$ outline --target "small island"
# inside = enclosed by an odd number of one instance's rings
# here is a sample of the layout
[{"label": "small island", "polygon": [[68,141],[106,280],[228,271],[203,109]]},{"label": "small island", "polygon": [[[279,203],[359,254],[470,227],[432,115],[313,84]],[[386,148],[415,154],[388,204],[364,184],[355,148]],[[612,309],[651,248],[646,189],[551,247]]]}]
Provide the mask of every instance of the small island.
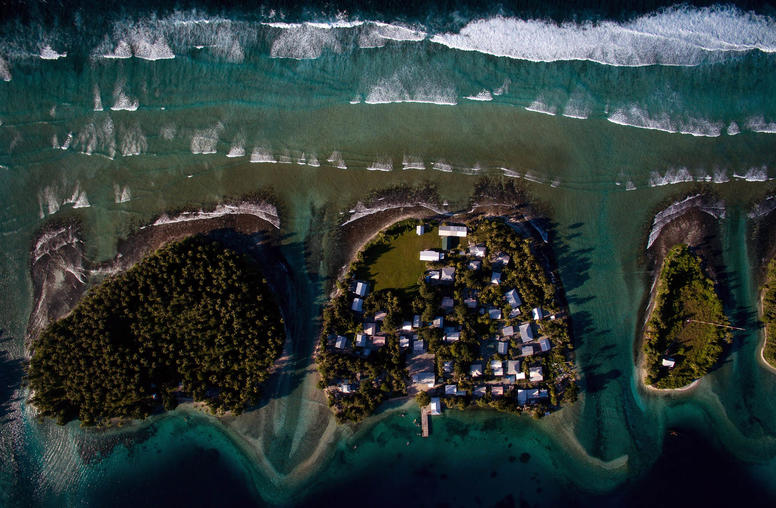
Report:
[{"label": "small island", "polygon": [[88,292],[69,315],[45,327],[32,345],[29,378],[32,401],[40,415],[53,418],[61,425],[78,418],[84,426],[101,425],[117,418],[143,418],[163,408],[173,409],[180,398],[190,397],[205,404],[215,413],[238,412],[260,401],[262,383],[266,381],[283,345],[285,334],[279,307],[255,260],[198,234],[167,245],[147,256],[126,271],[109,277]]},{"label": "small island", "polygon": [[415,396],[420,406],[428,406],[431,414],[438,414],[442,407],[459,408],[478,406],[518,413],[528,410],[539,417],[578,396],[567,314],[558,278],[550,267],[551,251],[537,235],[537,228],[522,216],[489,216],[473,214],[405,219],[380,232],[359,251],[338,284],[330,305],[324,310],[321,340],[316,354],[320,383],[339,422],[357,422],[373,413],[380,403],[395,397]]},{"label": "small island", "polygon": [[765,337],[762,349],[762,358],[771,368],[776,369],[776,257],[768,263],[765,276],[765,281],[762,290],[762,317],[765,328]]},{"label": "small island", "polygon": [[708,373],[718,362],[726,346],[732,339],[730,323],[725,315],[722,302],[716,291],[714,282],[705,274],[700,258],[684,243],[671,248],[665,256],[657,282],[654,299],[645,330],[643,351],[644,355],[645,384],[660,389],[675,389],[684,387]]}]

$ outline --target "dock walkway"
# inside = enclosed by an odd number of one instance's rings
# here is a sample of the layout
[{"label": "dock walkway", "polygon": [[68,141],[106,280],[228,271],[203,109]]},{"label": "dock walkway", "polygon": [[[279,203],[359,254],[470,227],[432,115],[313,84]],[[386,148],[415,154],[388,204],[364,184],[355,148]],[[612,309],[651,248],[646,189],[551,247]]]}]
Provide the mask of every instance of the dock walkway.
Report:
[{"label": "dock walkway", "polygon": [[421,412],[422,430],[422,437],[429,437],[429,426],[430,410],[427,408],[423,408]]}]

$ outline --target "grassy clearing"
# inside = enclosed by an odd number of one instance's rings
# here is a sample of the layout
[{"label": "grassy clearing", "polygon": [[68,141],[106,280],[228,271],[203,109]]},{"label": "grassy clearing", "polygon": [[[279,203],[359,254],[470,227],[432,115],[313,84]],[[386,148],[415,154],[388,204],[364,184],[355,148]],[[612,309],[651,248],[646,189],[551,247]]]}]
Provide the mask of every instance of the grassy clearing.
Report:
[{"label": "grassy clearing", "polygon": [[424,249],[441,248],[441,238],[437,233],[436,227],[427,225],[425,234],[420,236],[416,234],[414,226],[409,227],[386,245],[379,243],[368,248],[364,254],[365,267],[357,273],[357,278],[373,281],[375,291],[386,289],[417,289],[419,279],[426,269],[426,263],[419,260],[419,252]]}]

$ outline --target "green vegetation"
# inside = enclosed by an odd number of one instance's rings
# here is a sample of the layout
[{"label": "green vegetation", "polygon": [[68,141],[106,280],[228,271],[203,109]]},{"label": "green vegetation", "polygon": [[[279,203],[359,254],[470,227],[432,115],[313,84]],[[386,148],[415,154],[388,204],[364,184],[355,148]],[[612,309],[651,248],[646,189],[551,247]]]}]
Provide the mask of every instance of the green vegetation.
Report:
[{"label": "green vegetation", "polygon": [[360,279],[374,281],[374,289],[378,291],[384,289],[400,289],[417,287],[418,280],[426,268],[425,262],[419,260],[418,251],[440,247],[441,239],[432,228],[427,228],[426,234],[418,236],[409,223],[403,222],[390,228],[379,235],[379,238],[371,242],[363,254],[364,262],[356,276]]},{"label": "green vegetation", "polygon": [[36,343],[29,369],[29,383],[34,394],[33,401],[41,415],[54,418],[61,424],[77,418],[85,425],[101,424],[114,417],[143,418],[163,406],[168,409],[175,407],[177,394],[189,394],[197,401],[204,401],[214,412],[239,411],[260,400],[260,388],[282,348],[284,331],[278,307],[255,261],[202,237],[192,237],[169,245],[150,255],[125,273],[109,278],[89,292],[70,315],[45,329]]},{"label": "green vegetation", "polygon": [[[699,258],[685,245],[677,245],[668,252],[659,276],[653,311],[648,323],[645,335],[644,350],[647,371],[646,384],[661,388],[678,388],[686,385],[708,373],[718,361],[726,344],[731,342],[731,333],[726,326],[730,324],[723,310],[722,303],[715,290],[713,281],[705,275]],[[675,361],[675,367],[662,366],[665,358]]]},{"label": "green vegetation", "polygon": [[[426,221],[426,233],[420,237],[415,234],[416,219],[399,222],[375,237],[356,257],[344,279],[338,283],[337,295],[324,311],[321,344],[316,358],[323,388],[339,421],[358,421],[371,414],[378,405],[389,398],[420,392],[416,400],[424,406],[431,395],[442,397],[445,406],[462,408],[472,405],[485,405],[504,411],[520,412],[528,407],[538,416],[576,398],[577,391],[568,322],[560,307],[558,289],[550,280],[549,268],[541,261],[550,254],[545,245],[531,237],[523,237],[500,218],[467,222],[468,235],[439,262],[418,262],[419,250],[442,245],[436,230],[439,221]],[[361,313],[350,310],[357,281],[368,281],[371,291],[365,296]],[[512,360],[520,365],[518,374],[495,376],[488,362]],[[357,345],[355,341],[372,324],[376,325],[375,336],[385,337],[385,346],[373,346],[365,336],[366,345]],[[536,330],[536,341],[522,342],[517,327],[529,321]],[[437,382],[434,388],[422,387],[412,381],[412,374],[432,374]],[[496,337],[505,326],[514,326],[515,336],[502,338],[501,347],[507,351],[498,353]],[[529,403],[518,403],[518,389],[541,391]],[[446,282],[431,276],[443,267],[454,270],[454,279]],[[512,308],[504,295],[515,288],[521,300],[518,310]],[[555,317],[533,321],[531,310],[539,306]],[[543,380],[529,380],[526,376],[531,368],[542,368]],[[485,248],[488,255],[480,257],[468,251],[474,244]],[[444,395],[444,384],[457,384],[457,395]],[[472,379],[470,369],[477,364],[483,366],[483,375]],[[539,338],[547,338],[552,347],[547,351],[540,351]],[[501,271],[501,284],[490,283],[493,271]],[[441,309],[442,298],[452,298],[453,307]],[[346,338],[346,347],[335,347],[338,337]],[[444,326],[434,326],[432,321],[441,316]],[[502,316],[490,317],[489,309],[499,310]],[[526,353],[525,344],[530,344],[534,352]],[[504,395],[498,395],[497,387],[503,387]],[[477,269],[471,267],[471,262],[481,263]],[[422,343],[422,349],[415,350],[415,343]]]},{"label": "green vegetation", "polygon": [[776,259],[773,259],[768,263],[765,283],[763,289],[763,320],[766,326],[765,330],[766,334],[763,352],[763,357],[771,366],[776,367]]}]

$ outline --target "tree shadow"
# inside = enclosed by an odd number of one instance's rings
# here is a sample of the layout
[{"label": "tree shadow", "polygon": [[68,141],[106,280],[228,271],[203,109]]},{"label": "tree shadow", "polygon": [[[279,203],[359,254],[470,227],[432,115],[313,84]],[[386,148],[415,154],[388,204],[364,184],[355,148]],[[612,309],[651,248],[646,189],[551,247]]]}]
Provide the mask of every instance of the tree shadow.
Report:
[{"label": "tree shadow", "polygon": [[[19,400],[18,391],[21,388],[24,375],[24,367],[25,363],[23,359],[12,358],[10,354],[6,349],[0,352],[0,424],[4,424],[11,420],[7,417],[13,412],[13,404]],[[3,331],[0,329],[0,344],[8,343],[13,339],[10,337],[3,337]]]}]

